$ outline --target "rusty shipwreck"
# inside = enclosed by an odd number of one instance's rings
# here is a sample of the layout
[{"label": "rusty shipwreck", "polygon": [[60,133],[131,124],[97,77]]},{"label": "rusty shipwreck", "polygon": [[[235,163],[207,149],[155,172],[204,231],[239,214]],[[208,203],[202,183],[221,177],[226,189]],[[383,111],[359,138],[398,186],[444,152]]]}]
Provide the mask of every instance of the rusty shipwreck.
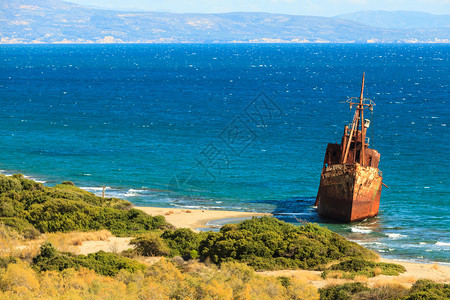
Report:
[{"label": "rusty shipwreck", "polygon": [[378,168],[380,155],[376,150],[368,148],[366,133],[371,121],[364,118],[364,109],[373,110],[374,103],[369,99],[363,98],[364,86],[364,74],[363,77],[360,98],[349,98],[350,109],[355,109],[352,122],[349,126],[345,126],[341,144],[327,144],[318,193],[315,204],[318,210],[319,215],[343,222],[349,222],[361,220],[378,215],[382,185],[382,175]]}]

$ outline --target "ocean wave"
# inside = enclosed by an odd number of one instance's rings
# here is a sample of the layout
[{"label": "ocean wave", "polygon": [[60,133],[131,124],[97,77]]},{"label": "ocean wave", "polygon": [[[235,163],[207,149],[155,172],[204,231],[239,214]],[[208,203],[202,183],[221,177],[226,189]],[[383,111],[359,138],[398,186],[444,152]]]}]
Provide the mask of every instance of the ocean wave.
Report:
[{"label": "ocean wave", "polygon": [[[40,180],[34,177],[32,177],[28,175],[22,174],[24,178],[35,181],[35,182],[44,184],[48,182],[44,180]],[[1,170],[0,169],[0,174],[2,174],[6,176],[11,176],[15,174],[20,173],[20,172],[11,171]]]},{"label": "ocean wave", "polygon": [[351,227],[351,231],[355,233],[360,233],[367,234],[372,232],[373,231],[369,229],[365,229],[360,227]]},{"label": "ocean wave", "polygon": [[438,246],[450,247],[450,243],[448,242],[439,242],[439,241],[434,244]]},{"label": "ocean wave", "polygon": [[129,189],[128,193],[129,192],[134,193],[142,193],[147,191],[143,189]]},{"label": "ocean wave", "polygon": [[124,195],[123,193],[123,196],[128,197],[134,197],[139,196],[139,194],[135,192],[134,192],[131,190],[127,191]]},{"label": "ocean wave", "polygon": [[[102,191],[103,189],[103,187],[78,187],[81,189],[88,191]],[[115,190],[112,188],[107,186],[106,188],[105,186],[105,190]]]},{"label": "ocean wave", "polygon": [[398,233],[386,233],[387,236],[392,239],[397,239],[407,237],[407,235],[403,235]]},{"label": "ocean wave", "polygon": [[374,242],[368,241],[370,242],[357,242],[361,245],[366,245],[381,246],[386,246],[386,244],[384,243],[378,242]]}]

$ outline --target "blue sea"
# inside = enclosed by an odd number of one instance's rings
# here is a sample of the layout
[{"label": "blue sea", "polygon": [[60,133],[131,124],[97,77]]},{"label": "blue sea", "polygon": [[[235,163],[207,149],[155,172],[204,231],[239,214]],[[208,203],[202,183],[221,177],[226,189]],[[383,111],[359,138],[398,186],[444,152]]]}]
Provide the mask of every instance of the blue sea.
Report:
[{"label": "blue sea", "polygon": [[[297,224],[304,220],[319,223],[389,258],[449,264],[450,250],[450,164],[450,108],[448,103],[450,78],[450,45],[432,45],[270,44],[266,45],[238,44],[169,44],[161,45],[0,45],[0,167],[5,174],[23,173],[50,186],[67,179],[94,193],[101,194],[101,186],[106,185],[107,195],[126,199],[139,206],[217,209],[274,213],[280,219]],[[350,122],[351,115],[346,99],[359,95],[363,71],[366,75],[365,96],[377,103],[372,114],[367,111],[365,117],[372,120],[368,135],[372,147],[381,153],[380,167],[387,187],[382,190],[380,216],[360,222],[341,225],[318,217],[313,207],[326,146],[330,142],[340,142],[344,126]]]}]

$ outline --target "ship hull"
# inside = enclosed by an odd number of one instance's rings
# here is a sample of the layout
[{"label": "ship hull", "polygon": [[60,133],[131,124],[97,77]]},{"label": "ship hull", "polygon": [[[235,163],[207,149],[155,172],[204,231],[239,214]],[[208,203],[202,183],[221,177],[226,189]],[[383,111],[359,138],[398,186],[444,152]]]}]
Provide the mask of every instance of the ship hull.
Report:
[{"label": "ship hull", "polygon": [[319,188],[317,205],[319,215],[337,220],[343,222],[350,222],[357,221],[376,216],[378,214],[382,187],[382,178],[379,174],[378,168],[367,166],[362,166],[358,163],[352,164],[336,164],[327,166],[322,174]]}]

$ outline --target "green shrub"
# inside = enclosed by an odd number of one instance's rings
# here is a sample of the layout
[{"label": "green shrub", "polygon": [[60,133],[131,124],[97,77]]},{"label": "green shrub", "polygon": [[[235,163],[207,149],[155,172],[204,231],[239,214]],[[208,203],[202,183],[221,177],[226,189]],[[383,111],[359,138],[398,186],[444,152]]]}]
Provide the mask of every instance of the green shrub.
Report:
[{"label": "green shrub", "polygon": [[386,285],[370,289],[365,284],[357,282],[333,286],[328,286],[319,290],[321,300],[344,300],[348,299],[363,300],[380,300],[391,299],[414,300],[437,300],[450,299],[450,284],[436,283],[430,280],[421,279],[417,281],[409,291],[400,285]]},{"label": "green shrub", "polygon": [[163,216],[150,216],[142,211],[131,208],[131,202],[114,198],[106,198],[98,197],[67,182],[56,186],[54,188],[46,187],[39,183],[25,178],[19,174],[11,176],[0,175],[0,221],[31,238],[37,235],[36,229],[42,232],[65,232],[77,230],[81,231],[107,229],[116,235],[134,235],[158,228],[171,228],[170,224],[166,223]]},{"label": "green shrub", "polygon": [[0,217],[0,223],[2,223],[7,226],[22,234],[28,231],[33,231],[37,229],[25,219],[16,217]]},{"label": "green shrub", "polygon": [[[197,251],[201,240],[205,235],[205,234],[194,233],[191,229],[185,228],[181,228],[174,230],[166,230],[161,236],[169,247],[171,256],[175,256],[179,255],[186,259],[193,258],[191,254],[193,250]],[[198,251],[197,254],[198,257]]]},{"label": "green shrub", "polygon": [[374,253],[353,242],[347,240],[337,234],[315,224],[308,224],[298,227],[270,217],[263,217],[248,220],[238,224],[226,225],[217,233],[212,232],[206,234],[199,244],[199,253],[202,260],[208,259],[215,263],[219,264],[225,261],[239,261],[247,263],[258,270],[294,269],[298,268],[317,269],[334,260],[341,260],[353,257],[361,257],[371,259],[377,257]]},{"label": "green shrub", "polygon": [[139,255],[148,256],[167,256],[170,254],[170,250],[163,239],[156,233],[151,232],[144,235],[138,237],[132,240],[131,240],[130,244],[135,246],[135,250]]},{"label": "green shrub", "polygon": [[353,283],[348,283],[340,285],[333,286],[329,286],[324,288],[319,289],[320,299],[323,300],[347,300],[352,298],[352,296],[364,291],[368,291],[370,290],[365,284],[358,282]]},{"label": "green shrub", "polygon": [[337,270],[344,271],[344,278],[353,278],[357,275],[363,275],[369,277],[374,277],[378,275],[374,269],[379,268],[380,274],[393,276],[397,276],[401,273],[405,272],[407,270],[401,265],[390,263],[375,262],[356,258],[355,258],[338,263],[332,266],[322,273],[322,277],[326,279],[328,271],[333,270]]},{"label": "green shrub", "polygon": [[33,258],[33,267],[39,271],[55,270],[60,271],[70,268],[78,269],[82,267],[94,270],[96,273],[107,276],[114,276],[119,273],[120,270],[125,270],[131,272],[135,272],[139,270],[143,271],[146,267],[145,265],[141,264],[134,260],[117,255],[113,253],[108,253],[101,251],[86,256],[82,255],[77,256],[70,253],[60,252],[55,249],[49,242],[41,246],[39,255]]},{"label": "green shrub", "polygon": [[197,250],[194,249],[189,252],[191,258],[193,259],[197,259],[199,254],[198,254]]},{"label": "green shrub", "polygon": [[64,185],[68,185],[75,186],[75,184],[73,182],[69,181],[64,181],[60,184]]},{"label": "green shrub", "polygon": [[408,294],[408,289],[400,285],[384,285],[384,286],[372,288],[367,291],[362,291],[354,295],[351,299],[360,300],[378,300],[397,299],[401,299]]},{"label": "green shrub", "polygon": [[409,293],[409,295],[402,299],[406,300],[431,300],[450,299],[450,284],[437,283],[430,280],[422,279],[416,282],[412,287]]}]

